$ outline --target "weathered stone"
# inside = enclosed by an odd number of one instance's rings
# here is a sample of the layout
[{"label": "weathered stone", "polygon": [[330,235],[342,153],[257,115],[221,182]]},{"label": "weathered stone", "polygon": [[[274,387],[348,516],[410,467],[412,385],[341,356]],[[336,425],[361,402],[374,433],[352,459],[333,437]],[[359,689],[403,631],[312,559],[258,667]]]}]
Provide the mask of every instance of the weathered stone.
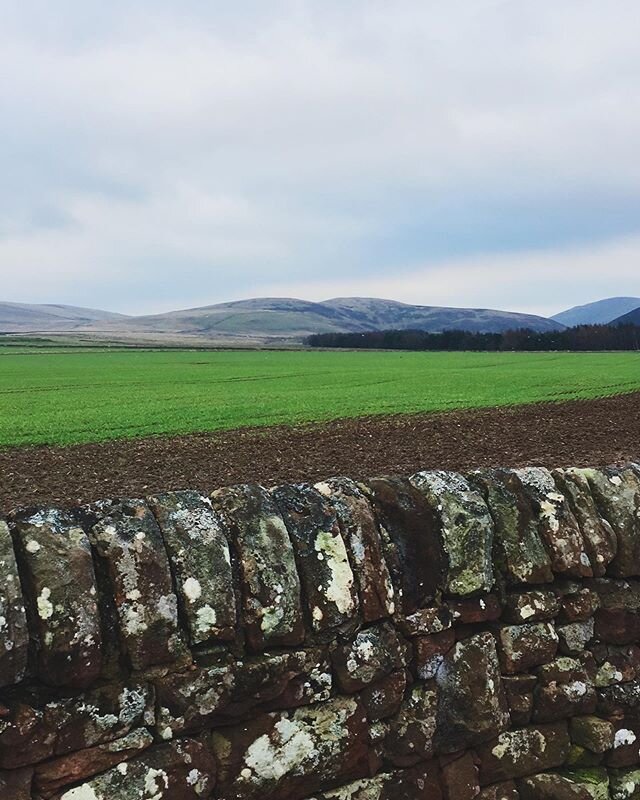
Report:
[{"label": "weathered stone", "polygon": [[595,768],[585,770],[575,770],[558,773],[538,774],[518,782],[521,800],[609,800],[609,779],[606,770]]},{"label": "weathered stone", "polygon": [[490,739],[508,727],[510,721],[506,697],[501,682],[495,640],[490,633],[482,633],[460,642],[446,655],[443,663],[436,676],[439,694],[437,739],[438,749],[444,752],[453,752],[475,746]]},{"label": "weathered stone", "polygon": [[573,768],[577,768],[598,766],[603,762],[604,754],[597,754],[579,745],[572,743],[566,762],[567,767]]},{"label": "weathered stone", "polygon": [[0,771],[0,797],[4,800],[31,800],[32,796],[31,791],[33,769],[28,768],[5,772]]},{"label": "weathered stone", "polygon": [[400,709],[404,696],[407,684],[407,675],[405,670],[398,670],[381,679],[378,683],[367,687],[363,690],[360,696],[361,701],[366,710],[369,721],[376,722],[387,718],[397,713]]},{"label": "weathered stone", "polygon": [[215,784],[215,763],[207,746],[195,740],[185,739],[152,748],[137,758],[123,762],[112,769],[84,783],[57,796],[56,800],[142,800],[205,800],[210,798]]},{"label": "weathered stone", "polygon": [[579,471],[588,481],[599,512],[610,524],[616,536],[617,542],[617,553],[607,569],[608,574],[619,577],[628,577],[640,574],[640,480],[631,467],[621,468],[610,467],[603,469],[585,469]]},{"label": "weathered stone", "polygon": [[394,628],[386,622],[359,631],[350,641],[337,647],[332,654],[332,661],[340,687],[344,692],[353,693],[377,681],[394,670],[404,667],[405,661],[403,646]]},{"label": "weathered stone", "polygon": [[595,615],[595,633],[598,639],[603,642],[618,645],[631,644],[640,640],[640,583],[636,581],[615,581],[602,579],[594,583],[594,588],[600,598],[600,607]]},{"label": "weathered stone", "polygon": [[567,500],[581,530],[586,552],[589,558],[594,576],[603,576],[608,566],[615,557],[617,550],[617,537],[608,521],[599,513],[592,495],[589,483],[583,471],[572,468],[568,469],[559,469],[552,471],[553,478]]},{"label": "weathered stone", "polygon": [[633,645],[628,647],[617,647],[609,645],[595,645],[592,649],[597,665],[594,682],[597,687],[603,687],[632,681],[638,676],[640,669],[640,648]]},{"label": "weathered stone", "polygon": [[124,763],[148,748],[153,742],[153,738],[149,732],[143,729],[138,729],[124,737],[104,744],[82,750],[69,755],[39,764],[36,768],[34,778],[34,787],[41,798],[48,798],[61,789],[86,780],[119,764]]},{"label": "weathered stone", "polygon": [[278,646],[299,644],[305,639],[300,594],[300,583],[296,567],[293,549],[287,529],[270,495],[263,487],[248,484],[219,490],[212,495],[213,506],[223,517],[237,552],[241,575],[244,628],[250,645],[255,650]]},{"label": "weathered stone", "polygon": [[15,516],[13,522],[18,559],[21,564],[25,595],[30,601],[30,632],[37,642],[37,672],[39,678],[44,684],[82,689],[88,687],[99,677],[102,665],[102,638],[97,598],[97,588],[90,544],[86,535],[74,519],[66,513],[51,509],[28,511]]},{"label": "weathered stone", "polygon": [[425,497],[439,519],[447,565],[446,570],[445,589],[451,595],[464,596],[491,591],[494,581],[492,554],[494,527],[489,511],[481,494],[470,486],[467,480],[457,473],[440,471],[416,473],[410,478],[411,482]]},{"label": "weathered stone", "polygon": [[218,793],[227,800],[297,800],[329,786],[371,775],[369,736],[365,723],[366,719],[363,707],[353,698],[333,700],[317,706],[299,709],[292,713],[263,715],[245,725],[218,729],[213,733],[213,745],[220,771]]},{"label": "weathered stone", "polygon": [[281,486],[272,490],[272,495],[288,530],[295,554],[296,561],[308,608],[309,622],[313,632],[330,632],[352,621],[358,608],[358,599],[354,576],[334,508],[322,494],[307,484]]},{"label": "weathered stone", "polygon": [[474,800],[478,795],[480,791],[478,780],[478,770],[471,753],[467,753],[453,761],[448,763],[442,767],[442,780],[443,792],[445,800]]},{"label": "weathered stone", "polygon": [[397,617],[394,621],[400,632],[405,636],[409,637],[422,636],[434,634],[450,629],[452,625],[452,615],[448,608],[444,606],[420,609],[409,615],[402,617]]},{"label": "weathered stone", "polygon": [[597,710],[598,714],[607,717],[622,717],[631,710],[635,712],[640,706],[640,681],[635,680],[627,683],[607,686],[599,689],[598,694],[599,699]]},{"label": "weathered stone", "polygon": [[399,478],[378,478],[368,482],[364,487],[372,501],[381,532],[385,556],[396,592],[396,612],[402,615],[410,615],[419,608],[430,605],[443,586],[446,561],[442,545],[439,520],[424,496],[407,480]]},{"label": "weathered stone", "polygon": [[432,636],[418,637],[414,643],[414,655],[413,666],[417,677],[422,680],[427,680],[435,677],[443,662],[446,654],[450,651],[455,643],[455,631],[452,629]]},{"label": "weathered stone", "polygon": [[414,767],[394,772],[383,773],[371,778],[365,778],[334,790],[315,795],[307,800],[416,800],[421,797],[427,800],[442,800],[438,766],[434,761]]},{"label": "weathered stone", "polygon": [[473,624],[494,621],[500,618],[502,614],[502,606],[498,597],[494,594],[489,594],[482,597],[464,599],[455,601],[450,604],[451,614],[456,623],[461,624]]},{"label": "weathered stone", "polygon": [[520,675],[503,676],[502,681],[506,696],[512,723],[517,726],[523,726],[529,724],[532,715],[534,702],[533,691],[537,684],[537,678],[533,675],[524,674]]},{"label": "weathered stone", "polygon": [[552,623],[529,623],[515,626],[504,626],[499,629],[499,652],[502,669],[508,674],[523,672],[533,667],[552,660],[556,655],[558,644],[558,636]]},{"label": "weathered stone", "polygon": [[640,741],[640,721],[635,713],[615,719],[615,729],[613,747],[606,755],[605,761],[608,766],[621,768],[634,766],[640,763],[639,749]]},{"label": "weathered stone", "polygon": [[435,682],[414,685],[397,714],[389,720],[389,730],[385,745],[385,755],[395,766],[409,766],[432,757],[435,752],[435,736],[437,720],[437,694]]},{"label": "weathered stone", "polygon": [[190,642],[195,645],[215,640],[227,641],[234,639],[236,624],[236,602],[229,545],[221,519],[213,512],[210,499],[194,491],[164,493],[147,499],[161,529],[174,576],[180,609],[188,628]]},{"label": "weathered stone", "polygon": [[588,588],[584,587],[577,592],[563,596],[561,603],[561,610],[559,619],[563,622],[573,622],[584,621],[593,616],[600,606],[600,600],[597,593]]},{"label": "weathered stone", "polygon": [[506,781],[486,787],[479,792],[478,800],[519,800],[519,794],[515,784],[513,781]]},{"label": "weathered stone", "polygon": [[121,640],[133,669],[142,669],[155,665],[169,663],[184,655],[184,646],[178,629],[177,600],[173,587],[167,555],[161,533],[152,513],[143,501],[125,500],[95,504],[91,510],[98,518],[91,530],[89,537],[99,556],[109,579],[119,616]]},{"label": "weathered stone", "polygon": [[4,520],[0,519],[0,688],[18,683],[25,677],[27,667],[29,636],[26,617],[25,605],[12,542],[8,527]]},{"label": "weathered stone", "polygon": [[523,494],[521,485],[516,476],[511,471],[499,470],[475,471],[469,477],[472,484],[477,485],[482,489],[495,526],[495,538],[497,547],[498,565],[509,583],[537,584],[551,582],[553,578],[550,558],[542,542],[538,528],[537,519],[531,504]]},{"label": "weathered stone", "polygon": [[594,619],[591,618],[584,621],[570,623],[565,625],[557,625],[556,630],[558,635],[560,652],[566,655],[576,655],[584,651],[587,645],[594,636]]},{"label": "weathered stone", "polygon": [[590,714],[595,711],[597,703],[596,691],[582,663],[573,658],[561,657],[542,666],[538,671],[539,684],[534,694],[534,710],[533,719],[537,722],[549,722],[581,714]]},{"label": "weathered stone", "polygon": [[640,800],[640,768],[630,768],[632,769],[609,770],[610,783],[611,800]]},{"label": "weathered stone", "polygon": [[315,488],[333,504],[343,538],[348,550],[360,598],[360,609],[365,622],[373,622],[393,614],[395,610],[394,588],[384,556],[382,543],[378,526],[371,504],[356,483],[347,478],[338,477],[316,484]]},{"label": "weathered stone", "polygon": [[569,725],[570,734],[572,742],[586,748],[592,752],[597,753],[603,753],[614,747],[614,741],[615,729],[612,723],[608,721],[592,715],[571,718]]},{"label": "weathered stone", "polygon": [[332,676],[328,662],[319,648],[311,648],[307,650],[257,656],[247,660],[190,669],[184,672],[160,676],[156,683],[158,710],[156,731],[159,738],[167,740],[183,733],[199,732],[215,725],[242,718],[259,707],[271,708],[299,706],[328,699],[332,684]]},{"label": "weathered stone", "polygon": [[532,590],[527,592],[508,594],[505,600],[504,609],[504,621],[514,624],[530,623],[549,620],[553,619],[558,614],[560,606],[559,600],[554,592],[547,590]]},{"label": "weathered stone", "polygon": [[96,689],[74,698],[55,700],[45,696],[38,704],[30,705],[24,702],[9,704],[0,719],[0,768],[10,769],[35,764],[53,756],[58,756],[104,743],[123,737],[135,728],[153,724],[153,695],[146,686],[136,684],[126,687],[114,685]]},{"label": "weathered stone", "polygon": [[539,532],[551,557],[553,572],[579,576],[592,576],[593,572],[579,526],[564,495],[559,491],[550,472],[544,468],[527,467],[514,471],[526,496],[531,502],[537,517]]},{"label": "weathered stone", "polygon": [[543,770],[553,769],[563,765],[568,754],[570,745],[566,722],[555,723],[505,732],[489,743],[480,747],[477,752],[480,759],[480,784],[484,785],[527,776]]}]

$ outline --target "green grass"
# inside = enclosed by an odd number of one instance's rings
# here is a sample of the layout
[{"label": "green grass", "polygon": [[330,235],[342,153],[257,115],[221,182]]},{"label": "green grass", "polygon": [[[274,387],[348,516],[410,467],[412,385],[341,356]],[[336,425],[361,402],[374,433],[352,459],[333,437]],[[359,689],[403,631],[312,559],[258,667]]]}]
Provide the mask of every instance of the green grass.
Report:
[{"label": "green grass", "polygon": [[0,348],[0,445],[67,444],[160,434],[173,434],[285,423],[298,423],[364,415],[492,406],[611,395],[640,389],[640,354],[630,353],[502,353],[308,352],[256,351],[237,352],[68,349]]}]

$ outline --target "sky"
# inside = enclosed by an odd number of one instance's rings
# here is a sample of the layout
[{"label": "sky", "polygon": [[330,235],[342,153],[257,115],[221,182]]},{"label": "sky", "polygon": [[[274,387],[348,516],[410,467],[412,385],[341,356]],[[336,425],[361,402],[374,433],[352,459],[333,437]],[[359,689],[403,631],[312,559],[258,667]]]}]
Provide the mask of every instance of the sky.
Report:
[{"label": "sky", "polygon": [[286,296],[314,300],[356,295],[382,297],[422,304],[497,308],[546,314],[604,297],[640,294],[640,16],[637,0],[301,0],[108,0],[0,0],[0,301],[77,304],[127,313],[150,313],[258,296]]}]

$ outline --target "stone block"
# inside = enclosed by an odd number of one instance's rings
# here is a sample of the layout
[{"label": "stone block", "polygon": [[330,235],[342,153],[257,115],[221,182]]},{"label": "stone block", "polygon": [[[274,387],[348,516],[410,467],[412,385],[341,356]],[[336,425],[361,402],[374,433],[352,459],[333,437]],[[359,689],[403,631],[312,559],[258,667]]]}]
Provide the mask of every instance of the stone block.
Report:
[{"label": "stone block", "polygon": [[102,664],[102,638],[96,580],[90,544],[85,532],[69,514],[53,509],[23,512],[15,516],[12,523],[25,592],[30,610],[30,632],[36,644],[38,679],[47,685],[79,689],[88,688],[100,675]]},{"label": "stone block", "polygon": [[478,770],[471,753],[465,753],[464,755],[442,766],[442,783],[444,800],[474,800],[478,795],[480,791],[478,780]]},{"label": "stone block", "polygon": [[331,657],[338,683],[342,691],[349,693],[358,691],[379,680],[391,672],[404,667],[406,662],[405,648],[394,628],[389,623],[381,623],[361,630],[346,643],[335,648]]},{"label": "stone block", "polygon": [[27,629],[26,609],[11,536],[6,522],[0,518],[0,688],[17,684],[25,677],[28,659],[29,633]]},{"label": "stone block", "polygon": [[552,475],[557,485],[565,497],[581,531],[585,548],[595,577],[605,575],[608,566],[614,558],[618,549],[617,537],[609,522],[601,515],[593,498],[589,481],[584,470],[571,468],[553,470]]},{"label": "stone block", "polygon": [[347,547],[360,598],[360,610],[365,622],[372,622],[392,615],[395,610],[395,593],[389,570],[385,561],[379,528],[371,505],[364,493],[355,482],[347,478],[338,477],[316,484],[315,488],[333,504],[344,542]]},{"label": "stone block", "polygon": [[207,800],[211,797],[215,784],[216,765],[206,744],[194,740],[184,739],[149,749],[145,754],[129,761],[124,761],[108,771],[56,796],[56,800],[138,800],[142,798],[151,800]]},{"label": "stone block", "polygon": [[449,753],[475,746],[490,739],[509,726],[510,720],[506,697],[502,686],[495,641],[491,633],[482,633],[457,643],[447,654],[441,667],[436,676],[438,691],[438,718],[437,741],[439,751]]},{"label": "stone block", "polygon": [[570,736],[573,743],[583,747],[594,753],[602,754],[613,748],[614,744],[615,728],[610,721],[591,715],[571,718],[569,725]]},{"label": "stone block", "polygon": [[538,521],[531,504],[523,494],[521,485],[514,473],[507,470],[485,470],[473,472],[468,476],[471,483],[478,486],[482,490],[494,522],[496,547],[498,558],[498,566],[509,584],[534,584],[547,583],[553,580],[550,557],[545,548],[538,529]]},{"label": "stone block", "polygon": [[497,738],[477,749],[480,762],[480,784],[485,785],[525,777],[539,772],[560,767],[564,764],[570,750],[570,742],[566,721],[550,724],[529,727],[501,733]]},{"label": "stone block", "polygon": [[219,767],[219,795],[227,800],[300,800],[331,785],[335,785],[370,776],[377,766],[370,763],[369,735],[364,708],[353,698],[340,698],[312,707],[301,708],[291,713],[262,715],[246,724],[217,729],[213,735],[213,747]]},{"label": "stone block", "polygon": [[631,467],[610,467],[602,469],[585,469],[579,471],[588,481],[599,512],[609,523],[615,534],[617,542],[617,548],[615,556],[608,567],[607,574],[617,577],[627,577],[640,575],[640,479]]},{"label": "stone block", "polygon": [[443,588],[445,581],[446,558],[443,550],[439,519],[425,497],[406,479],[389,477],[374,479],[365,483],[363,487],[372,503],[381,532],[385,556],[395,590],[396,604],[396,613],[406,616],[425,606],[429,606]]},{"label": "stone block", "polygon": [[435,677],[447,654],[455,644],[455,631],[451,629],[442,633],[429,636],[417,637],[414,642],[414,651],[413,668],[417,678],[421,680],[428,680]]},{"label": "stone block", "polygon": [[462,476],[455,472],[433,471],[416,473],[410,479],[412,484],[424,495],[440,522],[446,565],[445,589],[448,594],[462,597],[491,591],[494,581],[492,553],[494,530],[493,521],[482,495]]},{"label": "stone block", "polygon": [[547,590],[529,590],[531,591],[508,594],[505,599],[503,615],[504,621],[513,624],[521,624],[552,620],[559,614],[560,604],[557,596],[553,591]]},{"label": "stone block", "polygon": [[298,645],[304,640],[304,629],[299,581],[292,544],[285,524],[271,496],[263,487],[248,484],[219,490],[212,494],[213,507],[223,518],[238,559],[242,592],[242,612],[244,627],[249,645],[257,651],[270,647]]},{"label": "stone block", "polygon": [[385,744],[385,757],[396,766],[409,766],[432,757],[435,753],[435,738],[437,719],[437,693],[435,683],[432,681],[427,683],[414,685],[397,713],[389,721],[389,729]]},{"label": "stone block", "polygon": [[132,668],[141,670],[152,666],[170,663],[187,656],[178,623],[177,598],[173,589],[173,583],[166,550],[160,530],[148,506],[141,499],[96,503],[87,513],[95,518],[89,537],[107,576],[111,595],[115,600],[119,621],[120,638]]},{"label": "stone block", "polygon": [[558,637],[553,623],[529,623],[521,625],[503,626],[499,628],[499,650],[500,662],[503,670],[507,675],[526,671],[531,668],[550,661],[555,657],[558,646]]},{"label": "stone block", "polygon": [[236,632],[237,614],[230,549],[222,521],[213,511],[210,499],[195,491],[162,493],[151,497],[147,501],[161,529],[175,579],[177,595],[182,616],[186,623],[191,645],[198,645],[213,641],[229,641],[234,639]]}]

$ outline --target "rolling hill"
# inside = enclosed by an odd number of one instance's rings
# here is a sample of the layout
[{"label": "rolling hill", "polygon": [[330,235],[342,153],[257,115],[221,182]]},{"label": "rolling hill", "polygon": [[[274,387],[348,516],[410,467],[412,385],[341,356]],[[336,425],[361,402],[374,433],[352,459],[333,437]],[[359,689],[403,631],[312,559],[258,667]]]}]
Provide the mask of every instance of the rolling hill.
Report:
[{"label": "rolling hill", "polygon": [[570,308],[551,317],[554,320],[568,327],[584,324],[606,324],[631,311],[640,307],[640,297],[613,297]]},{"label": "rolling hill", "polygon": [[0,303],[0,331],[24,333],[45,332],[70,332],[132,337],[141,336],[176,336],[201,337],[226,341],[280,340],[299,341],[313,333],[336,332],[360,332],[392,328],[403,329],[421,329],[435,332],[450,329],[461,329],[477,332],[498,332],[513,328],[527,327],[537,331],[561,330],[562,324],[542,317],[497,310],[456,308],[412,305],[390,300],[354,297],[350,298],[336,298],[322,302],[313,302],[289,298],[257,298],[145,316],[127,316],[103,311],[65,306]]},{"label": "rolling hill", "polygon": [[67,332],[98,322],[107,322],[122,321],[128,319],[125,315],[99,310],[65,305],[12,303],[0,302],[0,332],[9,333]]},{"label": "rolling hill", "polygon": [[538,331],[561,330],[561,324],[542,317],[496,310],[448,308],[432,306],[417,306],[389,300],[370,298],[337,298],[318,303],[289,298],[255,298],[244,300],[159,314],[93,323],[85,330],[118,331],[143,334],[153,333],[242,339],[253,338],[300,340],[313,333],[334,332],[358,332],[394,328],[406,329],[413,328],[434,331],[457,328],[478,332],[497,332],[512,328],[528,327]]},{"label": "rolling hill", "polygon": [[612,325],[634,324],[640,326],[640,303],[639,306],[633,310],[619,317],[611,322]]}]

